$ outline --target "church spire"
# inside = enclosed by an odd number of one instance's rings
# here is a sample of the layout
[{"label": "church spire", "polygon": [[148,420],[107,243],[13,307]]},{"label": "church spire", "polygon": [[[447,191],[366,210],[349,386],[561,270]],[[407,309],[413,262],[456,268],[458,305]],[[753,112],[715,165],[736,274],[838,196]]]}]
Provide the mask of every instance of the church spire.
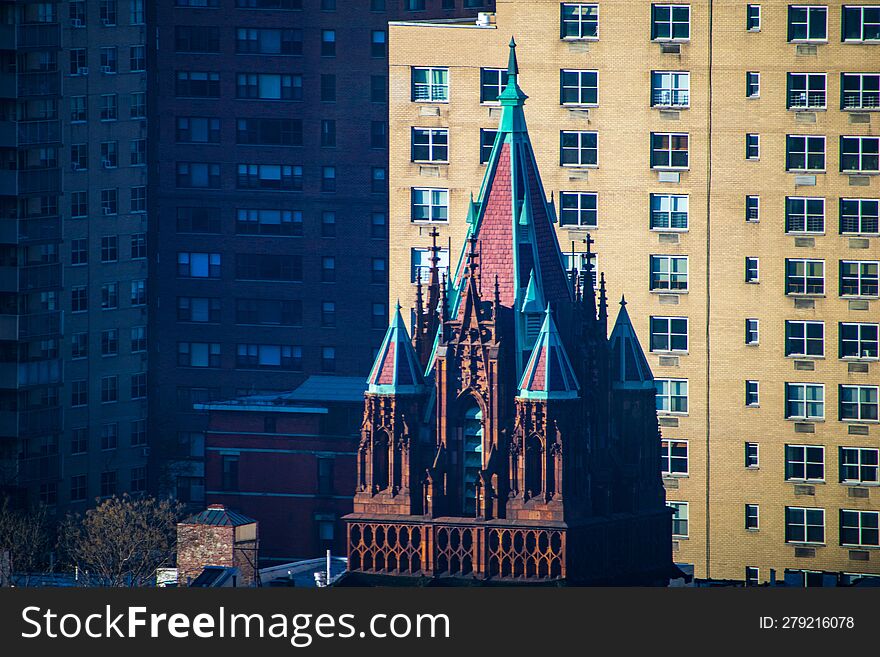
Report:
[{"label": "church spire", "polygon": [[523,109],[524,102],[528,98],[519,87],[518,80],[519,71],[516,53],[516,43],[512,37],[509,46],[510,50],[508,68],[508,78],[507,85],[498,98],[502,108],[502,114],[499,124],[499,132],[527,132]]},{"label": "church spire", "polygon": [[619,312],[609,340],[611,355],[611,381],[614,388],[633,389],[653,389],[654,385],[652,373],[627,311],[625,298],[621,297]]},{"label": "church spire", "polygon": [[519,396],[523,398],[538,399],[576,399],[579,395],[579,384],[548,305],[545,312],[544,322],[520,381],[519,386]]},{"label": "church spire", "polygon": [[420,394],[424,388],[424,379],[420,365],[400,312],[402,306],[398,302],[393,316],[368,378],[368,392],[378,394]]}]

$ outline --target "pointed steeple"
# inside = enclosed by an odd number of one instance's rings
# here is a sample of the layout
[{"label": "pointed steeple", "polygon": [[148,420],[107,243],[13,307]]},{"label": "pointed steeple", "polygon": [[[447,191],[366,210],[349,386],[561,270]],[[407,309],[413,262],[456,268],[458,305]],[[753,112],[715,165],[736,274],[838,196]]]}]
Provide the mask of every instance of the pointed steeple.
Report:
[{"label": "pointed steeple", "polygon": [[512,36],[509,46],[508,80],[507,85],[498,98],[502,108],[502,114],[499,125],[499,131],[508,132],[526,132],[526,125],[523,112],[524,101],[528,98],[519,87],[518,80],[519,71],[516,53],[516,43]]},{"label": "pointed steeple", "polygon": [[543,312],[546,307],[541,289],[537,284],[535,277],[534,270],[532,270],[523,300],[521,311],[527,313],[534,313]]},{"label": "pointed steeple", "polygon": [[578,397],[580,387],[560,335],[547,305],[544,322],[520,381],[519,386],[519,397],[534,399],[574,399]]},{"label": "pointed steeple", "polygon": [[625,298],[621,297],[620,310],[610,337],[611,365],[610,372],[613,388],[632,389],[653,389],[654,385],[652,373],[627,311]]},{"label": "pointed steeple", "polygon": [[406,328],[400,311],[401,307],[398,301],[394,316],[393,316],[368,378],[368,392],[378,394],[419,394],[424,392],[424,379],[420,365]]}]

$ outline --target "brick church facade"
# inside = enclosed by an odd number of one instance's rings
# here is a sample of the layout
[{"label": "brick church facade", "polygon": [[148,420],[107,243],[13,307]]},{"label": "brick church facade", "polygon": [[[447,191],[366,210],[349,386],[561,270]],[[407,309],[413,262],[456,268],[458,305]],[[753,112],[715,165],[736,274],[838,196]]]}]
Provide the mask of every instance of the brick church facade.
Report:
[{"label": "brick church facade", "polygon": [[660,584],[672,573],[671,524],[662,484],[653,377],[622,300],[610,338],[604,276],[598,286],[590,272],[568,271],[552,224],[557,220],[554,203],[545,196],[523,115],[525,95],[519,87],[515,43],[511,42],[507,89],[501,94],[502,116],[480,193],[470,205],[468,238],[456,266],[441,272],[435,234],[430,273],[420,281],[411,337],[397,308],[370,374],[357,457],[357,482],[353,513],[346,516],[349,569],[351,577],[432,578],[441,581]]}]

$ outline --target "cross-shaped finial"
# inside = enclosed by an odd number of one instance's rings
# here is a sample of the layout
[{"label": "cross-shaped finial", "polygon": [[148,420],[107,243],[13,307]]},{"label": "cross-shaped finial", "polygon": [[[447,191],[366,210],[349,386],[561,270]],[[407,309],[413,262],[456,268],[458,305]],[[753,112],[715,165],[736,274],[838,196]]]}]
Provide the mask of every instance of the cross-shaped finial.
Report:
[{"label": "cross-shaped finial", "polygon": [[591,255],[591,246],[596,242],[589,233],[588,233],[582,241],[586,246],[586,253]]}]

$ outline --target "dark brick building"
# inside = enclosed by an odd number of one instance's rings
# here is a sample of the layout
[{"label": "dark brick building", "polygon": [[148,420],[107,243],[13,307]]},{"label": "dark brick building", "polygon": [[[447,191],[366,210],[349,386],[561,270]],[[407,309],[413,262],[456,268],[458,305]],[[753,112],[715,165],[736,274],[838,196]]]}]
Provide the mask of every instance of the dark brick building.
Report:
[{"label": "dark brick building", "polygon": [[199,405],[199,410],[210,415],[206,436],[206,495],[209,502],[237,510],[260,521],[260,564],[265,567],[298,559],[322,556],[329,548],[336,556],[345,554],[343,516],[352,510],[351,494],[355,485],[355,456],[365,380],[360,377],[314,376],[290,393],[244,397],[234,400]]},{"label": "dark brick building", "polygon": [[151,386],[154,408],[163,409],[152,419],[154,488],[176,490],[181,499],[200,504],[204,498],[204,434],[206,417],[192,405],[249,393],[287,391],[313,373],[365,374],[387,321],[387,23],[388,19],[474,15],[483,2],[468,0],[428,0],[341,2],[326,0],[167,0],[156,3],[151,66],[152,222],[151,316]]}]

